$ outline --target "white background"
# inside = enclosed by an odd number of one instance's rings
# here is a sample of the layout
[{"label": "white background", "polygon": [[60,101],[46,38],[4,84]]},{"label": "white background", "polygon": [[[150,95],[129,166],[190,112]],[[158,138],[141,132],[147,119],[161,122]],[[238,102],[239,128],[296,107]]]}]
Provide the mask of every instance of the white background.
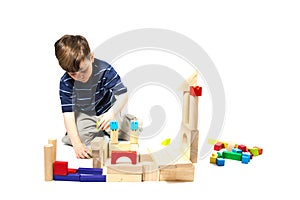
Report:
[{"label": "white background", "polygon": [[[45,199],[64,198],[76,199],[89,198],[125,198],[131,199],[178,198],[245,199],[278,198],[290,198],[297,195],[296,185],[300,177],[297,169],[299,140],[299,80],[300,26],[300,7],[296,1],[255,1],[163,1],[76,1],[11,1],[1,2],[0,11],[1,30],[0,34],[1,54],[1,154],[1,200],[5,196],[10,199],[21,198],[41,198]],[[43,182],[43,146],[49,137],[60,138],[64,130],[58,93],[58,84],[63,71],[59,68],[54,53],[54,42],[64,34],[82,34],[88,39],[92,50],[101,43],[115,35],[138,28],[161,28],[176,31],[197,42],[208,54],[215,64],[224,84],[226,99],[226,119],[221,138],[228,141],[261,146],[264,150],[264,155],[255,158],[247,165],[228,161],[224,167],[216,167],[209,164],[209,158],[199,161],[194,183],[171,184],[167,183],[103,183]],[[200,127],[201,138],[205,138],[207,123]]]}]

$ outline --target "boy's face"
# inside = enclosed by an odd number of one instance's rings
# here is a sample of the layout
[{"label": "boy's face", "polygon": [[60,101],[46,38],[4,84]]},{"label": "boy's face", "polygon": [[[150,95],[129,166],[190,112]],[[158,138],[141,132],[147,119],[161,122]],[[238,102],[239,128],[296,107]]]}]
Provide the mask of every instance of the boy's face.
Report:
[{"label": "boy's face", "polygon": [[92,64],[94,60],[94,58],[93,54],[91,54],[90,59],[86,59],[80,63],[80,68],[78,72],[68,72],[68,73],[75,81],[79,81],[83,83],[86,83],[89,79],[92,73]]}]

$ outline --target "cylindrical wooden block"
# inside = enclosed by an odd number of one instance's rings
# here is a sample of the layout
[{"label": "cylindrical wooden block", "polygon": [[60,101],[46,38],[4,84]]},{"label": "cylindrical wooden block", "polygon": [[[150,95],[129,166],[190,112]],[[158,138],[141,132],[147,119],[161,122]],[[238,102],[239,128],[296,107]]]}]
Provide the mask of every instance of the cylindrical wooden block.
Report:
[{"label": "cylindrical wooden block", "polygon": [[44,171],[45,181],[52,181],[53,179],[53,154],[52,156],[53,152],[53,144],[48,144],[44,145]]},{"label": "cylindrical wooden block", "polygon": [[190,104],[189,100],[190,102],[189,97],[190,99],[189,95],[190,96],[189,92],[184,92],[183,97],[182,117],[182,121],[184,124],[188,124],[189,122],[189,102]]},{"label": "cylindrical wooden block", "polygon": [[190,107],[189,112],[189,124],[190,130],[197,130],[198,126],[198,97],[196,96],[190,96],[189,107]]},{"label": "cylindrical wooden block", "polygon": [[52,144],[53,146],[53,151],[52,158],[53,164],[56,160],[56,156],[57,152],[56,154],[57,149],[56,151],[57,147],[57,139],[53,138],[49,138],[48,140],[48,144]]}]

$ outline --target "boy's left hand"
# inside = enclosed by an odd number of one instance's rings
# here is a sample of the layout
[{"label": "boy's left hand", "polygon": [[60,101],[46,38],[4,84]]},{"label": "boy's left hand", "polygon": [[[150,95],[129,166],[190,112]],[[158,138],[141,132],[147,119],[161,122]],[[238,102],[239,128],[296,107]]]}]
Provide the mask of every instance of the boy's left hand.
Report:
[{"label": "boy's left hand", "polygon": [[99,116],[99,119],[97,125],[97,129],[101,130],[105,130],[109,128],[110,126],[110,121],[114,119],[115,116],[114,115],[112,111],[110,109],[109,111]]}]

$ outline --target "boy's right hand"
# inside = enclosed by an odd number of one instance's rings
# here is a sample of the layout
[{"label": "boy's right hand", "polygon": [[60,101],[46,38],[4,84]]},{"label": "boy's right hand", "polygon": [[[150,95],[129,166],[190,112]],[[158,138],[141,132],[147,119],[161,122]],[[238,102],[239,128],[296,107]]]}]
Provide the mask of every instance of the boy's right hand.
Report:
[{"label": "boy's right hand", "polygon": [[91,158],[89,152],[88,148],[82,144],[78,144],[80,145],[74,145],[74,147],[75,153],[77,158],[83,159],[87,158]]}]

